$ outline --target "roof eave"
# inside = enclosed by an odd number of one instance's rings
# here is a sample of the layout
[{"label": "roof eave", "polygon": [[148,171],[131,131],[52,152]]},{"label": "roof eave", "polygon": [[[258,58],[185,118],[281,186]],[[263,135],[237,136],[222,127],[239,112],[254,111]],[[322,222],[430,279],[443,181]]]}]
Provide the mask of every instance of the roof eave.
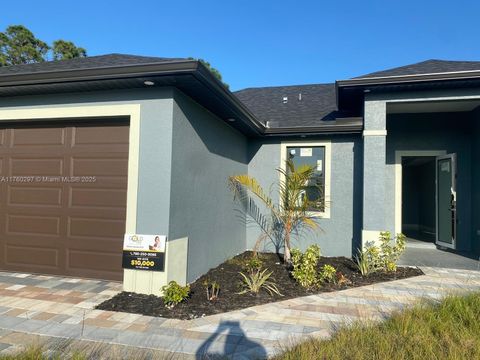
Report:
[{"label": "roof eave", "polygon": [[330,125],[313,126],[305,127],[292,127],[270,128],[265,129],[264,134],[266,136],[275,136],[318,135],[350,134],[360,134],[363,130],[363,120],[362,116],[357,118],[350,118],[356,120],[360,122],[359,124],[352,124],[338,125],[340,124]]},{"label": "roof eave", "polygon": [[237,116],[238,120],[243,121],[255,134],[259,134],[263,133],[265,126],[226,88],[224,84],[215,77],[206,67],[196,60],[178,60],[162,63],[150,63],[144,64],[101,67],[86,69],[80,69],[38,72],[36,73],[0,75],[0,87],[32,85],[40,85],[86,81],[97,81],[114,79],[137,78],[153,76],[191,74],[205,86],[215,92],[224,105],[229,107]]},{"label": "roof eave", "polygon": [[457,80],[476,79],[480,78],[480,71],[474,71],[447,72],[441,73],[421,74],[396,76],[374,77],[359,78],[344,80],[336,80],[336,88],[348,87],[376,85],[393,84],[410,83],[419,82],[438,81]]},{"label": "roof eave", "polygon": [[197,70],[198,66],[198,62],[194,60],[181,60],[173,62],[157,63],[100,67],[85,69],[78,69],[47,71],[33,73],[0,75],[0,86],[8,86],[25,85],[42,84],[96,80],[103,80],[119,78],[130,78],[153,75],[165,75],[186,72],[192,72]]}]

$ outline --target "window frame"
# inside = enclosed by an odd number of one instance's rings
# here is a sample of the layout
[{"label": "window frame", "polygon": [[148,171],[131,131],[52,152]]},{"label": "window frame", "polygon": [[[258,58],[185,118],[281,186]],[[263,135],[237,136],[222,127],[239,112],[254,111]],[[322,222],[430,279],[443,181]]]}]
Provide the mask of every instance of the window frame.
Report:
[{"label": "window frame", "polygon": [[[324,147],[324,172],[325,170],[324,179],[325,184],[324,195],[324,203],[325,201],[324,211],[309,211],[308,215],[312,217],[330,219],[331,213],[330,209],[331,185],[331,141],[327,140],[322,140],[320,141],[289,141],[281,142],[281,158],[280,169],[286,170],[287,151],[289,147],[300,147],[298,148],[307,147]],[[285,176],[280,173],[280,181],[285,181]]]}]

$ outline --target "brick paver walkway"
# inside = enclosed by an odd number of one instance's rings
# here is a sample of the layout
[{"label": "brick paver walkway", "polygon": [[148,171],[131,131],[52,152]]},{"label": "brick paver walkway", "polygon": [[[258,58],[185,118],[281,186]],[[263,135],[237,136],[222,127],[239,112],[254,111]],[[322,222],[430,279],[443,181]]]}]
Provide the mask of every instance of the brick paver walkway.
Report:
[{"label": "brick paver walkway", "polygon": [[0,273],[0,350],[5,353],[15,351],[30,341],[45,342],[59,347],[74,346],[90,349],[95,345],[95,354],[100,357],[111,358],[125,357],[128,352],[140,348],[152,352],[150,356],[175,353],[180,358],[203,358],[204,354],[227,355],[233,358],[252,358],[269,356],[279,352],[286,344],[290,345],[309,336],[328,337],[338,325],[361,319],[378,320],[422,297],[439,298],[451,292],[480,290],[480,272],[475,271],[429,268],[423,268],[426,275],[412,278],[287,300],[223,314],[185,321],[98,310],[92,310],[95,305],[122,290],[119,283],[24,274]]}]

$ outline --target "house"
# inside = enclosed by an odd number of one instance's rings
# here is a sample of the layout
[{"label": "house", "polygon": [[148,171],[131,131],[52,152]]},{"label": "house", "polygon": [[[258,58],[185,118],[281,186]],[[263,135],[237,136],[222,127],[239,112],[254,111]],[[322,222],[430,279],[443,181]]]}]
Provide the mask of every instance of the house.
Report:
[{"label": "house", "polygon": [[[112,54],[77,59],[0,68],[0,269],[5,270],[122,280],[126,290],[155,294],[169,279],[188,283],[229,257],[252,247],[260,232],[235,205],[226,182],[230,175],[248,173],[266,187],[279,180],[275,168],[284,166],[285,160],[314,165],[326,199],[315,210],[322,232],[304,237],[295,244],[303,248],[314,241],[320,245],[323,254],[351,256],[364,243],[377,240],[380,231],[404,232],[412,239],[431,242],[458,251],[480,254],[480,72],[480,62],[432,60],[326,84],[255,88],[232,93],[201,64],[193,60]],[[167,236],[165,271],[121,269],[123,234],[161,234]]]}]

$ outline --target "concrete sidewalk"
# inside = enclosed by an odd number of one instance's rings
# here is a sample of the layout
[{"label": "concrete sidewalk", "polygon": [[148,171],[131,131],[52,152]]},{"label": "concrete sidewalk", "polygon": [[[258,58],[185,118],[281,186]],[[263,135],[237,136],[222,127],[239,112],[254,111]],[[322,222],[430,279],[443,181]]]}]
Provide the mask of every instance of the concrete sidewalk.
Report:
[{"label": "concrete sidewalk", "polygon": [[0,273],[0,348],[4,353],[15,351],[31,341],[46,342],[60,348],[66,344],[72,348],[95,348],[95,357],[102,358],[128,357],[128,353],[138,354],[138,348],[151,352],[149,358],[161,357],[172,353],[174,358],[204,358],[205,354],[241,359],[260,358],[276,354],[284,347],[306,339],[310,336],[328,337],[337,326],[360,319],[381,319],[422,297],[439,298],[450,292],[480,291],[480,272],[476,271],[432,268],[422,268],[427,275],[340,291],[302,297],[193,320],[178,320],[107,311],[93,310],[94,305],[122,290],[120,284],[89,280],[70,279],[22,274]]}]

